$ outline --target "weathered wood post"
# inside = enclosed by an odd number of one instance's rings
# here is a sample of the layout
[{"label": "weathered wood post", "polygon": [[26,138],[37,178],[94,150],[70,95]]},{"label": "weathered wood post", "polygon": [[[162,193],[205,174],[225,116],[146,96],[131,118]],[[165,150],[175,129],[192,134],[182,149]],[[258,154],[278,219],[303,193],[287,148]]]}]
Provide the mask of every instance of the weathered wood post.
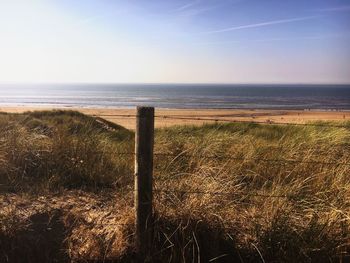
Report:
[{"label": "weathered wood post", "polygon": [[135,238],[136,252],[141,261],[145,261],[150,257],[150,253],[152,242],[153,231],[152,224],[153,226],[152,209],[152,192],[153,160],[154,130],[154,107],[137,107],[136,131],[135,140],[135,184],[134,188],[135,192],[135,220],[136,234]]}]

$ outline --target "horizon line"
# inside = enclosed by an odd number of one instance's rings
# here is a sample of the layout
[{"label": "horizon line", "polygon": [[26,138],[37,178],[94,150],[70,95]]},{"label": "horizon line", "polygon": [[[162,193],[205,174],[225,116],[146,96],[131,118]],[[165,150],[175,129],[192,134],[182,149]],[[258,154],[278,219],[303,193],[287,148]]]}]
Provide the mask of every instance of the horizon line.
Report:
[{"label": "horizon line", "polygon": [[97,85],[156,85],[350,85],[350,83],[344,82],[97,82],[86,82],[82,81],[62,82],[52,82],[46,81],[44,82],[40,81],[35,82],[27,81],[29,82],[6,81],[0,81],[0,85]]}]

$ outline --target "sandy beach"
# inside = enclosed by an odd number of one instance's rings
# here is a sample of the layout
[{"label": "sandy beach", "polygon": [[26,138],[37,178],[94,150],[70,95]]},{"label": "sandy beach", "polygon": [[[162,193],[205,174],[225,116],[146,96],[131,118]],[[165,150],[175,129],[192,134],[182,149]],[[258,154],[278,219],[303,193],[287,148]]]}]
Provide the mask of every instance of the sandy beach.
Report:
[{"label": "sandy beach", "polygon": [[[350,111],[345,111],[293,110],[249,110],[227,109],[156,109],[156,117],[155,125],[157,128],[178,125],[199,125],[206,123],[215,122],[215,120],[224,121],[228,120],[237,121],[272,122],[285,123],[306,123],[312,121],[339,121],[350,120]],[[27,111],[50,110],[56,109],[65,110],[76,110],[89,115],[99,116],[105,119],[123,126],[129,129],[135,129],[135,109],[126,109],[118,108],[114,109],[108,108],[55,108],[29,107],[0,107],[0,112],[6,112],[19,113]],[[195,117],[203,118],[209,120],[196,120]],[[109,116],[111,115],[119,115],[117,116]]]}]

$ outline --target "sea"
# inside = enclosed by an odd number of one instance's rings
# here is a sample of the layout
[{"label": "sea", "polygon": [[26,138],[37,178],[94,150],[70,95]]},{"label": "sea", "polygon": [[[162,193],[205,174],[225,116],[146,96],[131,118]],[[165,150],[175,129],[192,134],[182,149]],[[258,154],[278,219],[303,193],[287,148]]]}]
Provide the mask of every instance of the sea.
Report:
[{"label": "sea", "polygon": [[92,108],[131,108],[137,106],[152,106],[160,108],[199,109],[203,108],[210,109],[288,109],[321,110],[350,110],[350,85],[280,85],[274,84],[270,85],[228,84],[29,84],[0,84],[0,106],[19,106],[50,107],[71,108],[75,107]]}]

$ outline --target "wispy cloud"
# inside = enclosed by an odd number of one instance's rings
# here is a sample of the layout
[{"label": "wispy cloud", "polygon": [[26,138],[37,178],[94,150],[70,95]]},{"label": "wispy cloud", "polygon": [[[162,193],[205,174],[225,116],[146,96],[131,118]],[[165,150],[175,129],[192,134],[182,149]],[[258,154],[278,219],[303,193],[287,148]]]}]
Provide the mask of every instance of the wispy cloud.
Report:
[{"label": "wispy cloud", "polygon": [[336,39],[340,38],[344,39],[349,38],[350,35],[348,34],[343,33],[341,34],[336,34],[318,35],[314,35],[297,37],[285,38],[275,38],[259,39],[252,42],[267,42],[290,41],[309,40],[313,40],[332,39]]},{"label": "wispy cloud", "polygon": [[175,13],[179,16],[186,16],[184,17],[192,16],[196,16],[203,13],[226,6],[238,3],[243,1],[245,0],[232,0],[226,1],[222,0],[217,2],[210,2],[209,6],[208,4],[208,0],[207,2],[202,0],[195,0],[180,7],[174,10],[174,14]]},{"label": "wispy cloud", "polygon": [[175,11],[183,11],[192,7],[200,3],[200,0],[197,0],[190,2],[176,9]]},{"label": "wispy cloud", "polygon": [[316,11],[325,12],[337,12],[350,11],[350,5],[342,5],[344,6],[339,6],[327,8],[319,9]]},{"label": "wispy cloud", "polygon": [[284,24],[296,22],[309,20],[318,18],[321,16],[309,16],[305,17],[301,17],[286,19],[276,20],[258,23],[251,24],[238,26],[231,27],[215,30],[203,32],[200,34],[211,34],[227,32],[245,29],[254,28],[265,27],[280,24]]},{"label": "wispy cloud", "polygon": [[214,9],[218,7],[216,6],[211,6],[211,7],[193,8],[189,8],[191,9],[184,10],[178,13],[177,16],[182,17],[193,17],[199,15],[203,13]]},{"label": "wispy cloud", "polygon": [[286,37],[278,38],[279,37],[273,38],[254,39],[238,40],[219,41],[209,42],[201,42],[193,43],[193,45],[203,46],[210,45],[218,45],[233,44],[250,43],[271,42],[295,41],[310,40],[334,39],[350,39],[350,32],[346,33],[339,34],[319,35],[304,36],[298,37],[289,37],[291,38]]}]

